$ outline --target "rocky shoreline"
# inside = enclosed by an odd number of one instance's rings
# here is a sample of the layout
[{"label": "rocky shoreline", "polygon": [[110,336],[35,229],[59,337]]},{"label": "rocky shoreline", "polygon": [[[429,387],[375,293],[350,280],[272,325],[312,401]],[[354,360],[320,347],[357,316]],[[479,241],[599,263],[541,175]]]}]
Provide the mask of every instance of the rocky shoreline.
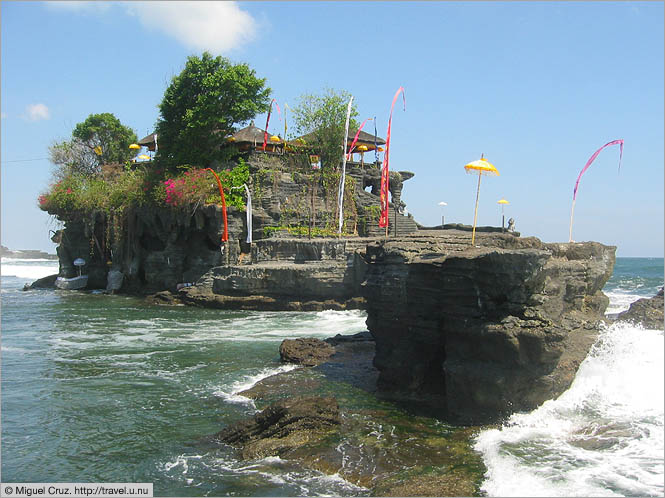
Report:
[{"label": "rocky shoreline", "polygon": [[[472,449],[472,437],[484,427],[458,427],[444,424],[412,408],[383,402],[376,388],[377,371],[372,364],[375,346],[370,333],[360,333],[350,336],[340,335],[321,341],[310,338],[283,342],[279,351],[291,351],[282,359],[298,363],[302,367],[263,379],[249,389],[238,394],[252,399],[260,410],[257,414],[222,430],[209,438],[217,443],[234,447],[238,458],[249,459],[278,456],[329,475],[338,475],[347,481],[370,490],[371,496],[478,496],[485,471],[481,456]],[[372,406],[356,403],[358,390],[377,397]],[[403,411],[412,414],[405,419]]]}]

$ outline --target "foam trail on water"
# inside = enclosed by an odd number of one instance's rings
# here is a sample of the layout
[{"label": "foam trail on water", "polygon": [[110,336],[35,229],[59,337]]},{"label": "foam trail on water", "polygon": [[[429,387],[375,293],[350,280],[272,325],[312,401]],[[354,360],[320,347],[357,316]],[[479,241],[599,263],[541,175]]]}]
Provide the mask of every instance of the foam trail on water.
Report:
[{"label": "foam trail on water", "polygon": [[513,415],[501,428],[484,431],[476,438],[475,449],[482,453],[488,470],[482,488],[489,496],[663,496],[663,401],[663,332],[645,329],[619,322],[602,331],[598,341],[580,367],[571,388],[557,399],[548,401],[532,412]]},{"label": "foam trail on water", "polygon": [[214,395],[219,396],[231,403],[248,404],[254,406],[254,400],[238,394],[252,387],[262,380],[277,374],[287,372],[298,368],[298,365],[292,364],[288,364],[277,367],[265,368],[255,374],[252,374],[234,382],[227,389],[219,389],[213,392]]}]

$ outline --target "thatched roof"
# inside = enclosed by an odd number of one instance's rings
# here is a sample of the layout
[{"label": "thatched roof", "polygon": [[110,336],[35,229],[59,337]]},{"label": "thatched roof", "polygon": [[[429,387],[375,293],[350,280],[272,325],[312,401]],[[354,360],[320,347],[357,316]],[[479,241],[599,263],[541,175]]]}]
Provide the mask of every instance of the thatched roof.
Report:
[{"label": "thatched roof", "polygon": [[[375,136],[366,132],[361,130],[359,134],[358,139],[355,145],[355,151],[361,145],[367,146],[368,150],[374,150],[375,140]],[[307,144],[316,144],[316,137],[313,132],[297,138],[293,141],[297,143],[302,140]],[[347,147],[349,148],[358,130],[349,130]],[[376,136],[376,143],[378,146],[385,145],[386,142],[383,138]]]},{"label": "thatched roof", "polygon": [[[228,141],[236,144],[247,143],[254,145],[264,144],[263,143],[266,131],[255,126],[253,120],[249,126],[239,130],[229,137]],[[271,134],[268,134],[268,144],[279,144],[283,143],[283,139],[281,139],[277,142],[271,140]]]},{"label": "thatched roof", "polygon": [[149,148],[152,147],[151,151],[152,150],[154,150],[155,142],[155,133],[153,133],[143,138],[137,142],[138,145],[145,146]]}]

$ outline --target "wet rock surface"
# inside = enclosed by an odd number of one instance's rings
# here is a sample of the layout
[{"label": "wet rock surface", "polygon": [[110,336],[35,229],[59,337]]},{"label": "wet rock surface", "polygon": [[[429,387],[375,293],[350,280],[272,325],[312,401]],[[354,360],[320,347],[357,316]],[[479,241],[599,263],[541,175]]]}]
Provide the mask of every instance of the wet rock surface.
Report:
[{"label": "wet rock surface", "polygon": [[[372,363],[374,355],[374,342],[367,332],[351,335],[339,335],[325,341],[335,344],[335,353],[324,362],[314,367],[299,368],[264,379],[251,388],[238,394],[253,399],[258,407],[270,406],[285,399],[297,399],[303,396],[334,397],[338,403],[340,424],[321,438],[310,439],[303,445],[283,446],[278,442],[265,444],[270,448],[283,448],[282,457],[305,467],[340,477],[356,485],[366,487],[371,496],[478,496],[485,469],[480,456],[472,450],[473,438],[481,427],[455,427],[379,398],[367,404],[367,392],[376,395],[376,381],[378,374]],[[248,450],[247,456],[253,459],[254,451]]]},{"label": "wet rock surface", "polygon": [[240,448],[243,459],[248,459],[272,456],[285,456],[296,449],[320,440],[341,424],[338,402],[332,397],[297,397],[276,402],[257,414],[251,419],[240,422],[226,428],[216,434],[216,438],[222,442]]},{"label": "wet rock surface", "polygon": [[22,290],[45,289],[55,289],[55,282],[59,274],[55,274],[53,275],[47,276],[39,279],[35,281],[30,284],[25,284]]},{"label": "wet rock surface", "polygon": [[665,328],[664,323],[664,291],[662,287],[659,292],[654,296],[650,298],[643,298],[638,300],[631,304],[629,310],[619,313],[616,318],[617,321],[626,321],[642,325],[644,328],[662,330]]},{"label": "wet rock surface", "polygon": [[279,348],[280,358],[283,362],[299,364],[305,366],[314,366],[320,364],[335,353],[335,348],[326,342],[315,338],[298,338],[293,340],[287,339],[282,342]]}]

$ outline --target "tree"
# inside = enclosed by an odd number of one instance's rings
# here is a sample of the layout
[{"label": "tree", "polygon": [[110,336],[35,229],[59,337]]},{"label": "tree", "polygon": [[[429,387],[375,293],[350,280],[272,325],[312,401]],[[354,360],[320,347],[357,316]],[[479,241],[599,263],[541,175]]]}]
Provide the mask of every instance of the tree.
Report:
[{"label": "tree", "polygon": [[210,166],[213,161],[223,159],[225,154],[220,147],[235,130],[234,126],[245,123],[260,113],[268,110],[270,89],[265,87],[265,79],[257,78],[254,71],[246,64],[233,64],[227,59],[220,56],[214,57],[205,51],[200,57],[190,55],[182,72],[173,78],[159,106],[160,114],[156,127],[159,142],[157,159],[170,169],[180,165]]},{"label": "tree", "polygon": [[86,176],[91,176],[101,173],[101,164],[119,163],[125,162],[134,156],[135,152],[129,149],[129,145],[137,141],[137,136],[131,128],[124,126],[112,113],[90,114],[85,121],[77,124],[72,133],[72,140],[54,143],[49,149],[50,161],[61,167],[55,175],[61,177],[73,173],[82,174]]},{"label": "tree", "polygon": [[[300,97],[297,105],[293,110],[294,118],[297,130],[301,135],[309,134],[311,138],[310,144],[316,146],[320,151],[322,166],[327,167],[337,168],[342,158],[342,154],[347,108],[351,94],[345,91],[338,92],[329,88],[321,95],[305,94]],[[359,126],[355,118],[358,114],[354,103],[351,110],[350,130],[357,130]]]}]

